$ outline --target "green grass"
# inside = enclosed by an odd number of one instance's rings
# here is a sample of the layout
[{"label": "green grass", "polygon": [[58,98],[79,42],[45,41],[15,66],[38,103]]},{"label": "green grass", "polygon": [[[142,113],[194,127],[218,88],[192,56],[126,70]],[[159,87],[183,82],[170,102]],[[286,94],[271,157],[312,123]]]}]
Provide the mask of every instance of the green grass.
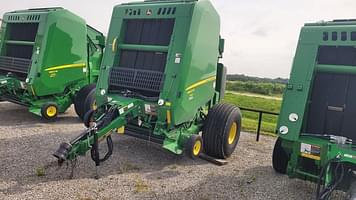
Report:
[{"label": "green grass", "polygon": [[[281,104],[281,100],[268,98],[248,96],[241,94],[231,93],[227,92],[224,99],[224,102],[230,103],[240,107],[250,108],[260,110],[274,112],[279,113]],[[250,132],[256,132],[257,128],[258,120],[258,113],[251,112],[247,111],[242,111],[243,120],[242,125],[242,130]],[[261,133],[266,134],[275,134],[276,125],[278,117],[272,115],[264,114],[262,120]]]},{"label": "green grass", "polygon": [[45,170],[45,168],[43,167],[37,167],[35,171],[36,175],[39,177],[45,176],[46,175]]}]

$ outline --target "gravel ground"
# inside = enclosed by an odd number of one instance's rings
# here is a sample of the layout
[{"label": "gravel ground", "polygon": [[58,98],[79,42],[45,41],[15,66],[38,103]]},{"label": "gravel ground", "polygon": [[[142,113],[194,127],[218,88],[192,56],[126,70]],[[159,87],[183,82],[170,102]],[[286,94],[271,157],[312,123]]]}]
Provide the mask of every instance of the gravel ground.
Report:
[{"label": "gravel ground", "polygon": [[[114,143],[114,155],[99,168],[101,177],[98,181],[93,178],[95,174],[95,166],[88,156],[79,158],[73,179],[69,179],[71,168],[66,166],[57,167],[55,158],[51,155],[61,142],[69,140],[80,133],[84,128],[76,117],[73,109],[62,115],[55,123],[46,123],[39,118],[27,112],[26,108],[8,103],[0,103],[0,199],[79,199],[83,200],[98,199],[239,199],[313,199],[315,190],[315,184],[289,178],[275,173],[271,166],[271,154],[275,138],[262,136],[261,142],[255,142],[255,135],[246,133],[242,134],[238,147],[226,166],[219,167],[202,160],[192,160],[183,156],[176,156],[162,149],[157,145],[130,137],[114,135],[113,139]],[[344,193],[335,194],[333,199],[344,199]]]}]

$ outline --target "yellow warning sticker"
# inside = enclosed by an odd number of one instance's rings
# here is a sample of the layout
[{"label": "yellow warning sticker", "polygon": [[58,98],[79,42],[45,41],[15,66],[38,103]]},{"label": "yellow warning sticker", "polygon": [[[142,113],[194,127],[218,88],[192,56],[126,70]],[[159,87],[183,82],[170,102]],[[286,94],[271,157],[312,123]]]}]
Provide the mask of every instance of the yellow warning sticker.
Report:
[{"label": "yellow warning sticker", "polygon": [[301,156],[307,158],[315,160],[321,160],[320,156],[321,148],[319,146],[303,143],[301,143],[300,152],[301,152]]}]

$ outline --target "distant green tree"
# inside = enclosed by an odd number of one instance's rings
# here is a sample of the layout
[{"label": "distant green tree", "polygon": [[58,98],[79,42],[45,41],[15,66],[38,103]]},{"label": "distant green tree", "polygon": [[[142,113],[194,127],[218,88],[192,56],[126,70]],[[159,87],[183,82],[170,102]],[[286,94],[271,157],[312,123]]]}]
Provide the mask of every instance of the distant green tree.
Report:
[{"label": "distant green tree", "polygon": [[243,82],[249,81],[258,82],[273,83],[277,83],[286,84],[288,81],[288,79],[284,78],[278,78],[274,79],[268,78],[261,78],[257,77],[247,76],[243,74],[229,74],[231,75],[227,75],[227,80],[230,81],[245,81]]},{"label": "distant green tree", "polygon": [[285,84],[277,83],[256,82],[253,81],[228,81],[226,87],[227,90],[239,92],[246,92],[259,94],[266,95],[282,95],[285,89]]}]

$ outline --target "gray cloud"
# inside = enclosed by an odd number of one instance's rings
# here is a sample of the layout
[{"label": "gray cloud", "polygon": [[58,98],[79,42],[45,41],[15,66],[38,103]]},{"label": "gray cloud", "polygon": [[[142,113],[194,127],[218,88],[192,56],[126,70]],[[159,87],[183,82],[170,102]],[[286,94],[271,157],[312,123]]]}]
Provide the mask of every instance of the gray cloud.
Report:
[{"label": "gray cloud", "polygon": [[252,34],[256,36],[262,37],[266,37],[268,34],[268,33],[267,29],[261,27],[259,28],[258,28],[254,31],[250,34]]}]

